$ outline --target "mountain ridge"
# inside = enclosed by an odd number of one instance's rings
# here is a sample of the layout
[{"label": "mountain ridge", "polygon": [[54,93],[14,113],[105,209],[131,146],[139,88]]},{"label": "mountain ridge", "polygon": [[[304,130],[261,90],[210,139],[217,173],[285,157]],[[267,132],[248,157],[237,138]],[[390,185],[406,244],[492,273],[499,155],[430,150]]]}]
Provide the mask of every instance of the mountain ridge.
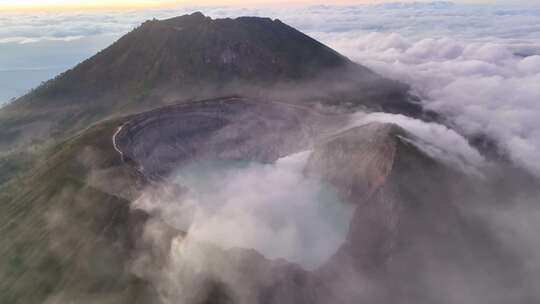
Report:
[{"label": "mountain ridge", "polygon": [[0,168],[2,172],[0,183],[31,167],[32,160],[42,151],[102,120],[141,112],[160,106],[231,95],[261,97],[314,106],[319,104],[350,107],[365,107],[390,111],[420,114],[420,105],[408,102],[415,97],[410,96],[408,86],[382,77],[362,66],[351,61],[325,45],[278,20],[256,17],[211,19],[200,12],[164,20],[149,20],[122,37],[110,46],[88,59],[0,109]]},{"label": "mountain ridge", "polygon": [[[227,78],[247,78],[251,81],[265,81],[290,80],[314,77],[307,72],[316,73],[323,69],[341,67],[354,63],[326,46],[278,20],[272,20],[268,18],[248,17],[213,19],[198,12],[193,14],[162,20],[148,20],[118,40],[110,46],[80,64],[34,90],[30,95],[51,95],[56,98],[65,90],[74,90],[86,89],[84,85],[91,85],[87,90],[92,91],[114,89],[126,85],[134,87],[149,85],[160,85],[159,81],[176,81],[194,84],[198,81],[223,80]],[[305,70],[312,65],[316,66],[313,71]],[[298,51],[290,51],[294,47]],[[81,83],[72,85],[76,81]],[[71,83],[65,86],[66,81]]]}]

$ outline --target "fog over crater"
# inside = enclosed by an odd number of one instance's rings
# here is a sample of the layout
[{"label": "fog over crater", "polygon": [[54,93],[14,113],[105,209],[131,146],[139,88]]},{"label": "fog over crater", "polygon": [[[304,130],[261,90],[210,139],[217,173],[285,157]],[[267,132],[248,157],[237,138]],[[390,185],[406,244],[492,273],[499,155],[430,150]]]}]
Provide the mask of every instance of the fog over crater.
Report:
[{"label": "fog over crater", "polygon": [[315,269],[331,257],[345,240],[354,209],[352,205],[341,202],[336,190],[317,179],[306,177],[303,173],[310,152],[302,152],[279,159],[273,164],[227,161],[200,161],[179,170],[174,174],[173,181],[186,188],[184,193],[178,197],[166,198],[140,199],[134,204],[134,208],[138,208],[160,216],[169,225],[187,233],[189,238],[198,242],[208,242],[224,249],[238,248],[253,249],[271,259],[282,258],[301,265],[307,269]]}]

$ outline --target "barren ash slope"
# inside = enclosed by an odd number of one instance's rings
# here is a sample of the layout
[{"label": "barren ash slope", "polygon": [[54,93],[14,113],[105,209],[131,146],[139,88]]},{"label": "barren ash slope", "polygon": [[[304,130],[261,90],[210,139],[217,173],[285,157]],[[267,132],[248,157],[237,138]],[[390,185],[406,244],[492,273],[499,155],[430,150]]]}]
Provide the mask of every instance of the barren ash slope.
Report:
[{"label": "barren ash slope", "polygon": [[[199,13],[166,20],[146,22],[107,49],[6,107],[0,115],[2,147],[11,159],[27,153],[41,157],[34,168],[4,184],[0,198],[0,303],[469,303],[532,303],[538,301],[534,278],[518,256],[492,233],[490,225],[473,211],[490,201],[501,202],[536,186],[526,175],[494,168],[489,179],[467,174],[431,153],[423,141],[395,124],[375,123],[347,128],[350,113],[358,109],[391,112],[419,116],[423,113],[411,100],[406,86],[381,77],[279,21],[261,18],[211,19]],[[339,245],[330,249],[332,254],[309,269],[299,261],[289,261],[286,257],[270,258],[253,247],[223,247],[195,238],[191,225],[176,225],[183,212],[169,219],[168,207],[182,206],[192,190],[174,177],[189,165],[211,161],[262,164],[267,171],[285,158],[307,151],[311,152],[299,169],[303,178],[331,188],[339,198],[335,203],[348,206],[350,221],[337,221],[346,234]],[[459,288],[459,298],[448,295]],[[270,226],[280,226],[277,218]]]}]

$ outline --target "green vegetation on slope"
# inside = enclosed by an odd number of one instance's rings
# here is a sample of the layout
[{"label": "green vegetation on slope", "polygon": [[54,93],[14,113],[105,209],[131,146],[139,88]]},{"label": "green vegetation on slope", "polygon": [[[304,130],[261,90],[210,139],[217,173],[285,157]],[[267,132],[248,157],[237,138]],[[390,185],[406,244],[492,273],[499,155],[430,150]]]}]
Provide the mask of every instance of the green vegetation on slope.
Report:
[{"label": "green vegetation on slope", "polygon": [[[124,264],[132,247],[129,228],[134,225],[129,219],[129,203],[139,184],[137,174],[128,166],[124,165],[112,147],[111,138],[119,121],[109,121],[93,127],[58,146],[55,153],[48,158],[40,168],[16,182],[9,183],[1,189],[0,208],[0,303],[47,303],[46,298],[52,303],[73,301],[76,293],[76,303],[87,303],[81,298],[88,294],[89,300],[105,303],[135,303],[132,297],[139,282],[124,271]],[[100,293],[99,298],[93,299],[92,294]]]}]

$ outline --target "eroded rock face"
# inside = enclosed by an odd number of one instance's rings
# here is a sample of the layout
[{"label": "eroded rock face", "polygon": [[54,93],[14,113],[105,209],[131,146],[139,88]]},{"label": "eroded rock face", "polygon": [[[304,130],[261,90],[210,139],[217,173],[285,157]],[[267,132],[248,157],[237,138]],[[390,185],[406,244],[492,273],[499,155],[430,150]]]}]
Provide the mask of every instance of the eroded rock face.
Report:
[{"label": "eroded rock face", "polygon": [[[427,303],[433,302],[454,303],[455,300],[444,296],[454,278],[448,278],[451,273],[464,282],[459,284],[460,291],[468,297],[486,298],[485,294],[477,296],[478,290],[506,290],[504,297],[497,297],[496,303],[519,301],[529,297],[526,292],[519,294],[511,293],[512,288],[508,283],[509,279],[523,282],[524,274],[518,260],[507,253],[507,249],[495,238],[487,225],[470,212],[472,206],[487,198],[478,195],[478,188],[486,185],[426,155],[414,145],[415,138],[403,130],[390,124],[371,124],[343,132],[315,147],[308,172],[316,173],[335,185],[345,194],[349,201],[357,206],[346,241],[333,257],[314,274],[318,281],[328,283],[329,289],[318,297],[322,303]],[[348,285],[352,280],[356,288]]]},{"label": "eroded rock face", "polygon": [[353,128],[337,134],[317,144],[306,168],[306,174],[315,175],[322,179],[327,181],[339,189],[344,199],[355,204],[360,200],[370,197],[378,188],[384,184],[392,168],[399,134],[404,135],[405,131],[395,125],[378,123],[372,123],[365,126]]}]

